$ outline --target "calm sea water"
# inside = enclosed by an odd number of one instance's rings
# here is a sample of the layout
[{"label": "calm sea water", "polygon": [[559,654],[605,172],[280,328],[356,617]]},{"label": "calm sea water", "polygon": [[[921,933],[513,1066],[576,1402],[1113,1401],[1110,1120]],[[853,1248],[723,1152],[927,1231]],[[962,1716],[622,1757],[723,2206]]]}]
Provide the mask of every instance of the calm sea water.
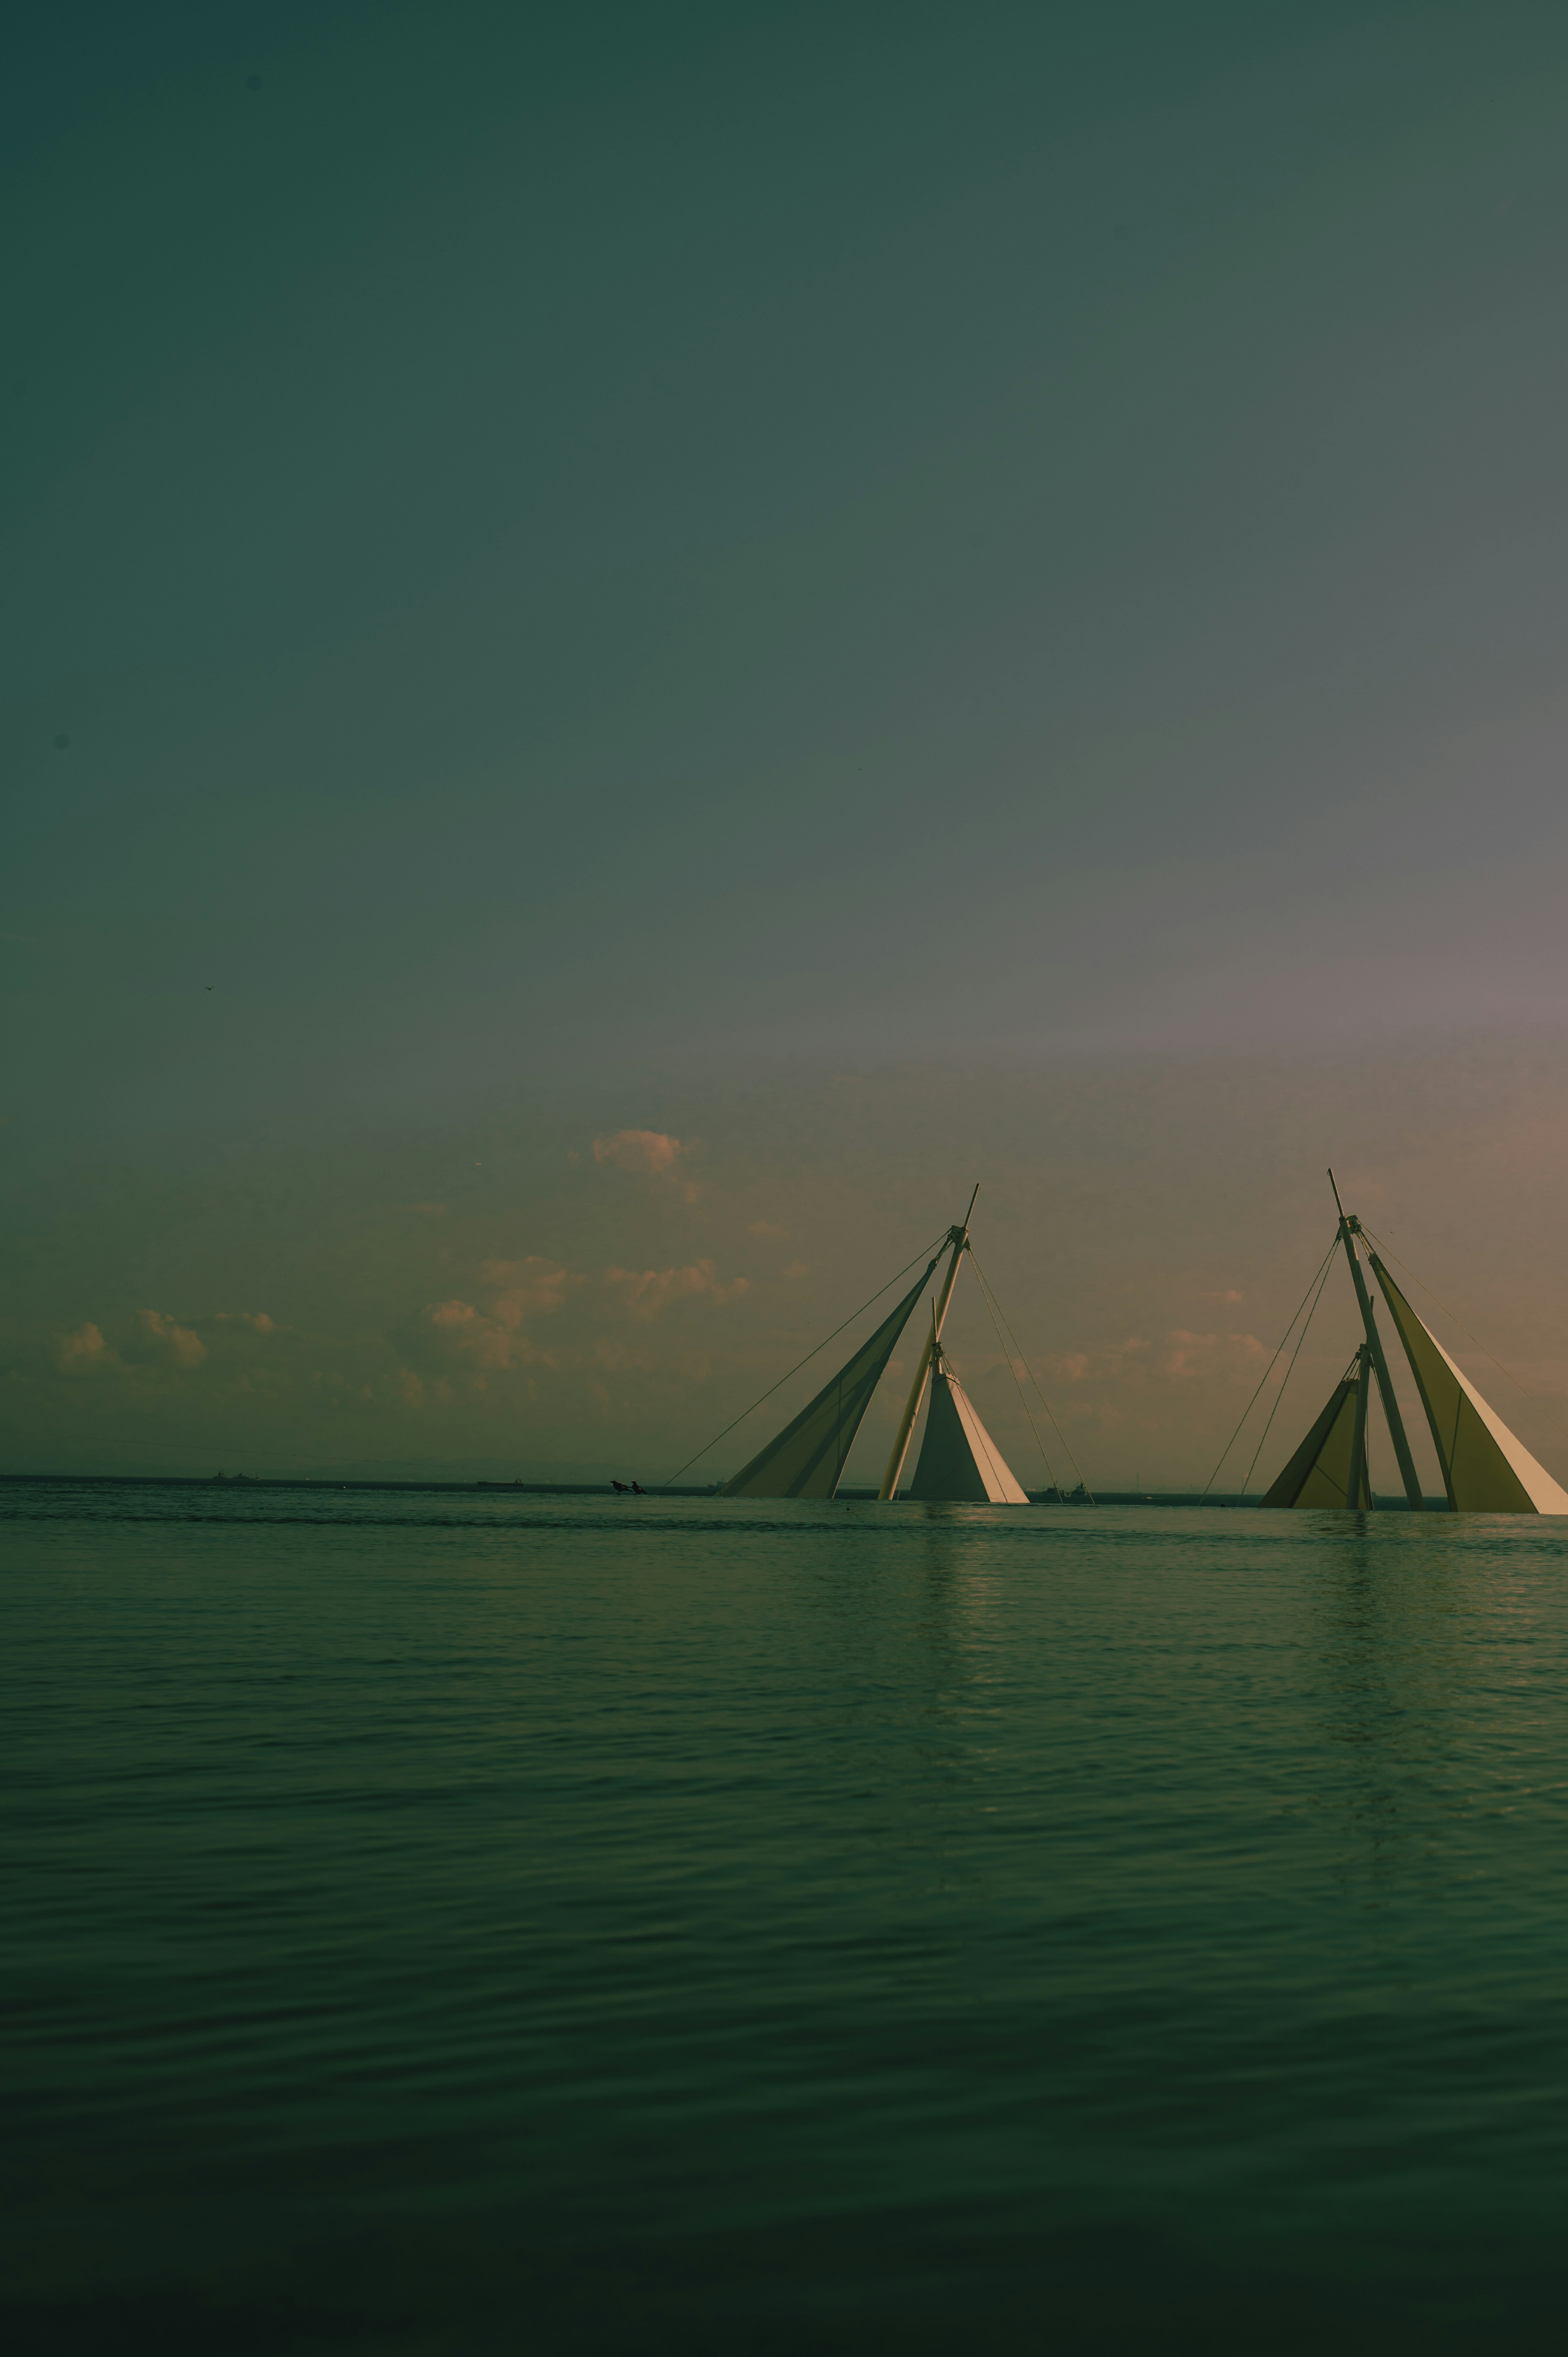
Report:
[{"label": "calm sea water", "polygon": [[4,2271],[14,2346],[46,2351],[368,2352],[1206,2348],[1560,2348],[1568,2271],[1568,1530],[1541,1522],[1177,1512],[887,1508],[62,1487],[3,1494],[8,2234]]}]

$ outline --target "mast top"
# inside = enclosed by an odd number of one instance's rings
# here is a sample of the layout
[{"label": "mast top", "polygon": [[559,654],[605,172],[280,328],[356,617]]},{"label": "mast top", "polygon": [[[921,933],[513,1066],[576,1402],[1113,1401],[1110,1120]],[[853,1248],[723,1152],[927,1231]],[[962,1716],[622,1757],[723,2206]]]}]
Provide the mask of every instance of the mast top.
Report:
[{"label": "mast top", "polygon": [[1362,1232],[1360,1221],[1357,1215],[1346,1213],[1331,1167],[1327,1173],[1339,1215],[1342,1233],[1359,1235]]},{"label": "mast top", "polygon": [[949,1240],[956,1245],[967,1245],[969,1224],[981,1186],[977,1182],[972,1191],[970,1204],[966,1211],[963,1222],[950,1229]]}]

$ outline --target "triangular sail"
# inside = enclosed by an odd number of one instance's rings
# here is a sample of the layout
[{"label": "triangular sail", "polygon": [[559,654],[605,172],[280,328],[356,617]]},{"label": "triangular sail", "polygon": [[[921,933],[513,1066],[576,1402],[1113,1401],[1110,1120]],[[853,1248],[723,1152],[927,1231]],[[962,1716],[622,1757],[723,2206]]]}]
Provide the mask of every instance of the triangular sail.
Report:
[{"label": "triangular sail", "polygon": [[1374,1251],[1368,1254],[1410,1361],[1435,1445],[1451,1507],[1456,1512],[1568,1514],[1568,1495],[1480,1396],[1402,1296]]},{"label": "triangular sail", "polygon": [[1370,1506],[1364,1458],[1357,1499],[1350,1496],[1359,1387],[1359,1371],[1356,1365],[1337,1385],[1313,1426],[1260,1503],[1262,1507],[1331,1510]]},{"label": "triangular sail", "polygon": [[1028,1504],[1027,1496],[1006,1464],[959,1382],[945,1361],[940,1359],[933,1372],[926,1432],[913,1481],[904,1496],[936,1501]]},{"label": "triangular sail", "polygon": [[833,1495],[865,1410],[912,1309],[936,1267],[938,1255],[884,1323],[806,1407],[721,1490],[723,1496],[827,1498]]}]

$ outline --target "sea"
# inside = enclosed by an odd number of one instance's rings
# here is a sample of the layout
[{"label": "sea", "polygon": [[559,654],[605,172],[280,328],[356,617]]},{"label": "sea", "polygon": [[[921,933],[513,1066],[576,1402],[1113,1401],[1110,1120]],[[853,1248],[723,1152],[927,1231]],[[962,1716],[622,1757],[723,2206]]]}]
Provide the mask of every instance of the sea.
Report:
[{"label": "sea", "polygon": [[4,1611],[5,2332],[9,2351],[296,2357],[599,2352],[1560,2350],[1568,2326],[1568,1526],[1533,1519],[1112,1507],[1006,1508],[38,1482],[0,1488]]}]

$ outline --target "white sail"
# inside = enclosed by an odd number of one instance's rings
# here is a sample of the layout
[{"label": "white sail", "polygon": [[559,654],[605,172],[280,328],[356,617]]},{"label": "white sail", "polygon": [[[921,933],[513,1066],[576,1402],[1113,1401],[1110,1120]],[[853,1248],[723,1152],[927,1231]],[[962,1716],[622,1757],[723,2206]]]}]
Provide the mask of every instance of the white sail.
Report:
[{"label": "white sail", "polygon": [[1351,1371],[1338,1384],[1302,1443],[1260,1502],[1262,1507],[1309,1510],[1341,1510],[1371,1505],[1364,1460],[1358,1499],[1350,1496],[1359,1385],[1358,1372],[1354,1362]]},{"label": "white sail", "polygon": [[723,1496],[829,1498],[833,1495],[868,1404],[912,1309],[938,1264],[935,1257],[894,1311],[806,1407],[720,1491]]},{"label": "white sail", "polygon": [[1568,1492],[1552,1478],[1477,1392],[1406,1300],[1374,1251],[1368,1254],[1409,1358],[1437,1451],[1451,1507],[1460,1512],[1568,1514]]},{"label": "white sail", "polygon": [[905,1496],[934,1501],[1028,1504],[1027,1496],[1005,1462],[940,1349],[933,1371],[927,1426],[914,1479]]}]

